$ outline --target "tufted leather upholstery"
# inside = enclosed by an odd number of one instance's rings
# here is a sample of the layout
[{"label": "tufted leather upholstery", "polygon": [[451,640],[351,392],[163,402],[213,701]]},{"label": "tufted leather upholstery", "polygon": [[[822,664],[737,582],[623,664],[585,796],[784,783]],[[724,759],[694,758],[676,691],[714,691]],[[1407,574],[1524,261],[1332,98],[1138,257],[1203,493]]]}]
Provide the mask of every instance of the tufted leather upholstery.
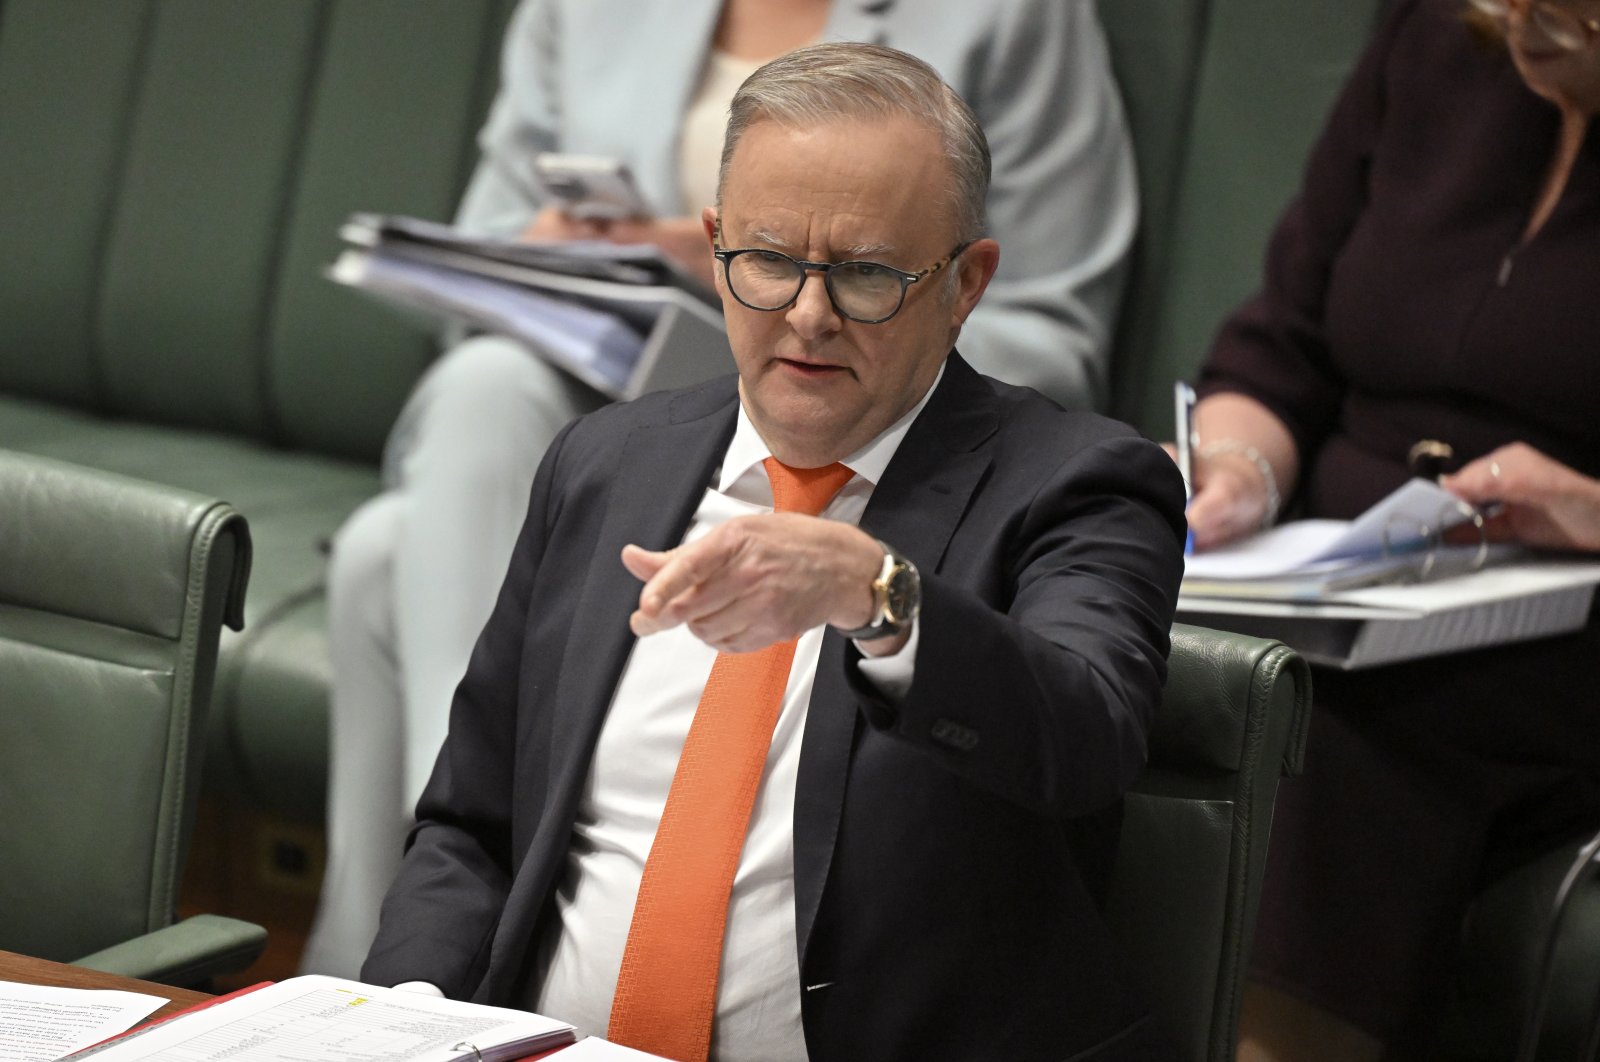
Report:
[{"label": "tufted leather upholstery", "polygon": [[474,139],[497,81],[500,40],[513,0],[5,0],[0,7],[0,348],[0,445],[173,485],[230,502],[249,518],[257,546],[247,632],[222,641],[206,788],[233,801],[296,819],[321,822],[326,781],[328,662],[322,589],[323,544],[351,511],[380,487],[375,460],[401,402],[438,347],[431,333],[322,279],[321,269],[338,254],[338,223],[357,208],[449,218],[476,156]]},{"label": "tufted leather upholstery", "polygon": [[1118,862],[1107,908],[1114,930],[1143,972],[1158,1016],[1186,1062],[1232,1062],[1241,992],[1253,933],[1279,776],[1298,774],[1303,763],[1310,699],[1310,672],[1304,660],[1281,643],[1179,624],[1174,627],[1166,690],[1151,744],[1149,765],[1126,799]]},{"label": "tufted leather upholstery", "polygon": [[250,563],[250,539],[244,520],[228,505],[199,496],[49,460],[0,450],[0,753],[0,847],[6,863],[0,878],[0,948],[70,962],[116,945],[91,966],[139,976],[186,980],[248,964],[265,941],[258,926],[207,917],[172,928],[178,883],[197,798],[203,735],[222,623],[239,626]]}]

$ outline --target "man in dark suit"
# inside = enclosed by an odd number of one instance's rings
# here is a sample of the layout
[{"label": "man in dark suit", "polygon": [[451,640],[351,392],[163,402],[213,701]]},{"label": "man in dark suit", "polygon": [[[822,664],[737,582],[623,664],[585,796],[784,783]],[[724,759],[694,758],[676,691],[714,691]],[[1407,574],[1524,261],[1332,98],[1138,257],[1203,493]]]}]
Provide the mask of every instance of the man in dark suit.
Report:
[{"label": "man in dark suit", "polygon": [[[455,697],[449,732],[363,977],[490,1003],[527,1006],[672,1057],[859,1059],[1162,1058],[1099,915],[1123,792],[1143,764],[1181,569],[1182,488],[1169,458],[1127,428],[975,374],[952,346],[998,263],[999,245],[981,235],[988,152],[970,111],[919,61],[869,45],[818,45],[773,61],[745,82],[732,106],[717,209],[705,212],[738,377],[605,409],[570,425],[544,459],[503,591]],[[708,728],[745,725],[768,696],[718,678],[784,652],[750,774]],[[723,847],[702,808],[744,791],[723,883],[673,889]],[[828,475],[844,485],[803,512],[784,498]],[[698,1004],[682,982],[697,982],[709,946],[709,987]],[[697,920],[708,905],[715,913],[710,946]]]}]

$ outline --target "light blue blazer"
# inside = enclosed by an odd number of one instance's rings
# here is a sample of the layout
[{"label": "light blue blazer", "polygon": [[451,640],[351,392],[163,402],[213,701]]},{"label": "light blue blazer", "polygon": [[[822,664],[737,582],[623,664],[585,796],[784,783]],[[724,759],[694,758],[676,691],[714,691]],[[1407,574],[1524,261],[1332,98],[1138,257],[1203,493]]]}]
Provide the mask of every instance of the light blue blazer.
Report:
[{"label": "light blue blazer", "polygon": [[[995,174],[988,201],[989,230],[1003,248],[998,274],[960,336],[979,371],[1039,390],[1067,407],[1105,407],[1109,396],[1108,348],[1137,216],[1135,166],[1102,32],[1089,0],[835,0],[825,34],[830,39],[870,41],[906,50],[928,61],[973,106],[990,140]],[[680,119],[697,87],[722,0],[522,0],[506,36],[502,89],[481,137],[482,157],[457,220],[475,230],[508,234],[520,231],[543,204],[531,160],[540,150],[609,155],[627,161],[647,199],[663,214],[679,213],[677,157]]]}]

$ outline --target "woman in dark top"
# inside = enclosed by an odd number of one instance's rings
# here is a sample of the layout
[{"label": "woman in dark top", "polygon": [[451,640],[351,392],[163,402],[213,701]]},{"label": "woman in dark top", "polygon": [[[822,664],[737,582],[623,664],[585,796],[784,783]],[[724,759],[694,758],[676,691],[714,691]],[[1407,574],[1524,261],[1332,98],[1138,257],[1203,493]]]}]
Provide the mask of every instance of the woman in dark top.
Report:
[{"label": "woman in dark top", "polygon": [[[1279,225],[1269,249],[1264,290],[1224,325],[1202,374],[1191,525],[1202,550],[1271,524],[1282,497],[1305,516],[1352,518],[1410,476],[1408,453],[1422,439],[1447,444],[1443,485],[1471,503],[1504,502],[1489,531],[1534,547],[1600,552],[1600,134],[1600,0],[1408,0],[1398,4],[1354,74],[1310,160],[1303,189]],[[1385,1049],[1419,1049],[1450,981],[1464,907],[1488,880],[1553,845],[1600,828],[1600,712],[1592,701],[1600,628],[1593,616],[1586,630],[1567,636],[1351,674],[1318,669],[1307,776],[1281,789],[1244,1025],[1240,1059],[1378,1058]]]}]

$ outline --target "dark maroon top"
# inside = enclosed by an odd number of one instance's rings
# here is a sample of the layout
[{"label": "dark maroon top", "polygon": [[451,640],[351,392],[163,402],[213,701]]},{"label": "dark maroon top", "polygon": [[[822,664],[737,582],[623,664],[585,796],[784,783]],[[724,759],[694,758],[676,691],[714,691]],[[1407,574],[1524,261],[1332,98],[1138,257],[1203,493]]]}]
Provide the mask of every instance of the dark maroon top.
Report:
[{"label": "dark maroon top", "polygon": [[[1479,43],[1460,18],[1461,0],[1402,0],[1356,70],[1309,162],[1304,188],[1281,222],[1269,247],[1264,290],[1223,326],[1201,378],[1201,392],[1241,391],[1263,402],[1287,423],[1302,453],[1301,513],[1351,519],[1402,482],[1409,448],[1421,438],[1444,440],[1456,450],[1447,470],[1518,439],[1591,476],[1600,476],[1600,140],[1592,127],[1555,213],[1530,243],[1517,248],[1557,142],[1558,112],[1528,90],[1502,50]],[[1588,693],[1600,644],[1600,607],[1584,630],[1563,636],[1356,672],[1317,668],[1306,775],[1280,788],[1252,967],[1253,976],[1334,1011],[1394,1045],[1423,1043],[1456,970],[1462,914],[1482,883],[1560,840],[1594,833],[1600,801],[1600,718]]]},{"label": "dark maroon top", "polygon": [[1462,20],[1459,0],[1412,0],[1399,5],[1353,75],[1310,159],[1303,189],[1280,222],[1268,250],[1264,290],[1223,325],[1202,375],[1202,393],[1228,389],[1254,396],[1286,421],[1301,450],[1303,515],[1352,519],[1407,477],[1406,452],[1419,438],[1445,440],[1457,454],[1447,471],[1510,441],[1521,440],[1590,476],[1600,476],[1600,136],[1592,127],[1553,216],[1527,245],[1517,248],[1556,145],[1557,109],[1528,90],[1502,48],[1480,42]]}]

